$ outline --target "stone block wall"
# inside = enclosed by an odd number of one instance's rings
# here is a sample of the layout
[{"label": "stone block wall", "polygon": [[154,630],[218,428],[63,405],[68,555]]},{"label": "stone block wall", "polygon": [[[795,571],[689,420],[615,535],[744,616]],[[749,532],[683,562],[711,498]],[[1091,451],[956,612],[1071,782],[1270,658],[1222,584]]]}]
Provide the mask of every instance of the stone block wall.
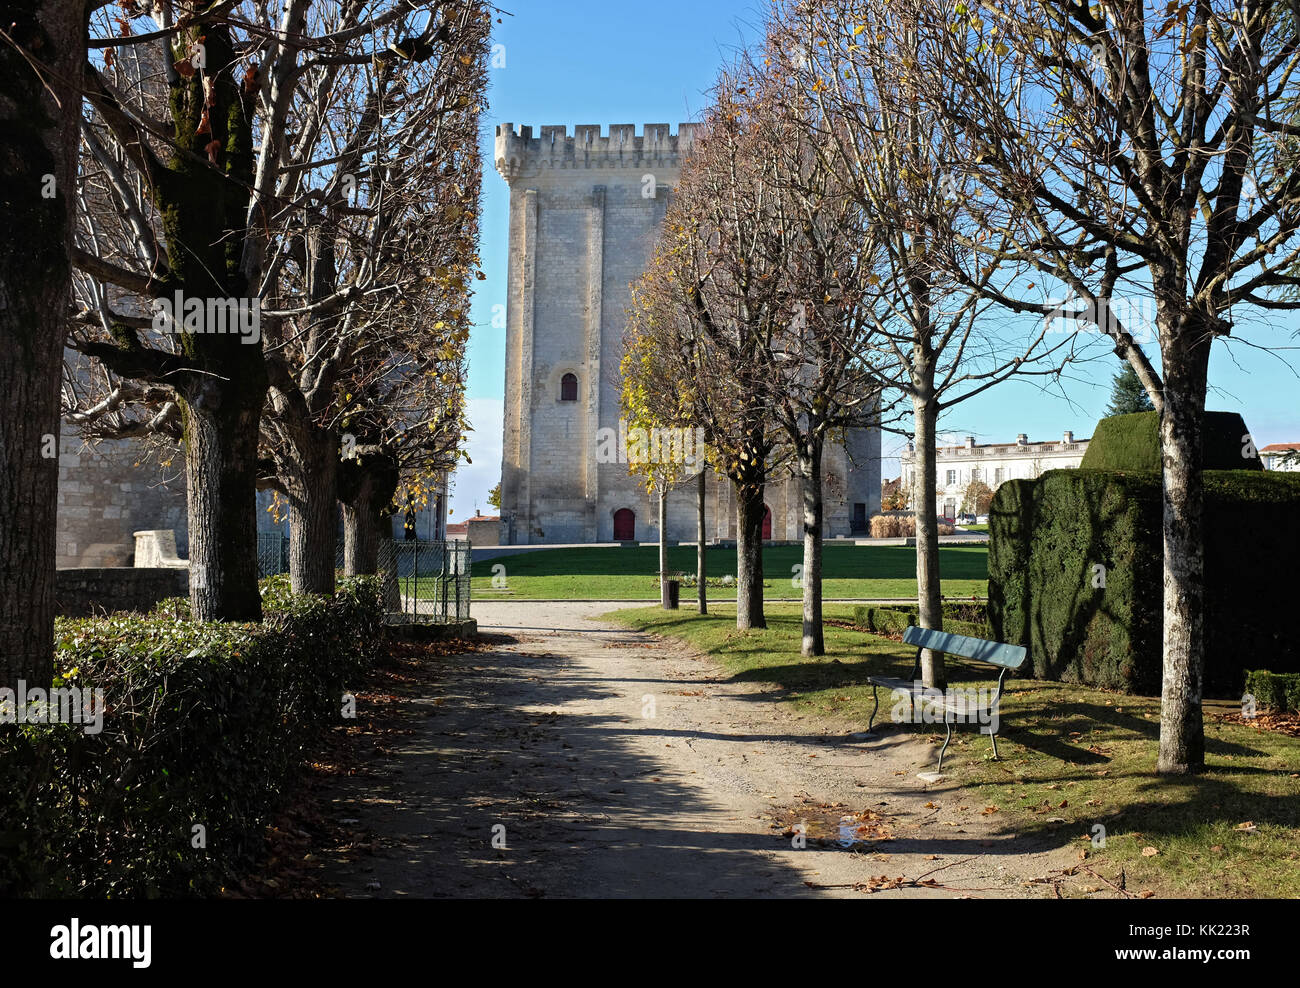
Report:
[{"label": "stone block wall", "polygon": [[86,444],[75,427],[63,425],[60,439],[58,505],[56,534],[58,568],[132,566],[135,548],[134,531],[148,529],[174,529],[180,556],[188,557],[188,518],[186,508],[184,465],[180,455],[169,465],[160,464],[139,442],[127,440]]},{"label": "stone block wall", "polygon": [[[646,124],[640,137],[632,125],[612,125],[604,137],[600,126],[542,127],[537,138],[531,128],[505,124],[497,129],[495,164],[511,188],[504,423],[500,539],[502,544],[551,544],[613,541],[613,514],[624,507],[635,511],[637,540],[658,541],[658,498],[647,495],[625,464],[597,462],[598,430],[620,431],[620,366],[630,288],[650,260],[679,170],[695,141],[695,125]],[[864,504],[866,518],[880,509],[880,438],[877,430],[861,430],[843,447],[827,450],[827,533],[848,535],[854,503]],[[772,537],[777,540],[801,539],[801,503],[797,483],[786,476],[773,479],[767,500],[773,515]],[[708,524],[713,538],[735,538],[734,502],[726,479],[711,479]],[[694,489],[670,496],[667,538],[680,542],[697,537]],[[562,401],[561,381],[567,373],[578,379],[578,401]]]},{"label": "stone block wall", "polygon": [[164,598],[189,595],[188,569],[178,568],[74,568],[57,570],[55,589],[56,613],[61,616],[82,617],[119,611],[147,612]]}]

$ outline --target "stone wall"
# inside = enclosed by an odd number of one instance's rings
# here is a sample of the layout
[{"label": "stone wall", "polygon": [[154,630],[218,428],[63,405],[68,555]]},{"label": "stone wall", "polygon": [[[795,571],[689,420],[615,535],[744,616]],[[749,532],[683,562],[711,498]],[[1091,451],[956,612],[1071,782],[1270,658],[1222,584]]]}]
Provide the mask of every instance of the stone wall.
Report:
[{"label": "stone wall", "polygon": [[161,600],[170,597],[187,596],[189,592],[188,570],[179,568],[73,568],[56,571],[55,593],[56,613],[61,616],[81,617],[118,611],[148,611]]},{"label": "stone wall", "polygon": [[57,553],[56,565],[60,568],[132,566],[135,548],[134,531],[149,529],[171,529],[175,531],[179,556],[188,557],[188,533],[183,456],[178,454],[169,466],[159,463],[140,442],[127,440],[86,444],[77,429],[64,423],[60,439],[58,504],[56,533]]}]

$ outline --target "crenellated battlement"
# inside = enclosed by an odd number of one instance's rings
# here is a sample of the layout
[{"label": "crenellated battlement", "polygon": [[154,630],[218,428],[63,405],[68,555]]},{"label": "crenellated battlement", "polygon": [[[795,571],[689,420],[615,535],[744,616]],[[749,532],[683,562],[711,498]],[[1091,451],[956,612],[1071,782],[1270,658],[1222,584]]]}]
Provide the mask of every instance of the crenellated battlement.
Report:
[{"label": "crenellated battlement", "polygon": [[677,167],[694,146],[698,123],[680,123],[676,135],[667,123],[645,124],[637,137],[635,124],[614,124],[602,135],[602,125],[576,125],[572,137],[565,125],[541,126],[537,137],[530,126],[515,127],[514,123],[503,123],[496,129],[495,162],[498,170],[507,181],[544,167],[561,168]]}]

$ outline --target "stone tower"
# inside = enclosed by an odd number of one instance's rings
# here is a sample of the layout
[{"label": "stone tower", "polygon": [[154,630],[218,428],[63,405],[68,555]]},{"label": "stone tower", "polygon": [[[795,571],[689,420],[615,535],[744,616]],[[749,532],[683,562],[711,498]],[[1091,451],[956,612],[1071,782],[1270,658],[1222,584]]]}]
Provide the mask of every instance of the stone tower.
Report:
[{"label": "stone tower", "polygon": [[[501,544],[580,543],[657,538],[657,497],[649,497],[624,466],[599,455],[598,433],[620,429],[619,371],[630,288],[649,260],[683,161],[694,145],[695,124],[646,124],[640,137],[634,125],[590,126],[543,126],[535,138],[531,128],[506,123],[496,129],[495,166],[511,187],[501,524]],[[825,460],[827,535],[848,535],[880,507],[880,435],[875,430],[855,430],[845,447],[828,448]],[[800,539],[799,495],[794,483],[772,483],[767,496],[773,539]],[[708,522],[712,538],[735,538],[735,510],[729,483],[718,479],[709,484]],[[685,491],[669,495],[668,539],[694,540],[696,531],[695,496]]]}]

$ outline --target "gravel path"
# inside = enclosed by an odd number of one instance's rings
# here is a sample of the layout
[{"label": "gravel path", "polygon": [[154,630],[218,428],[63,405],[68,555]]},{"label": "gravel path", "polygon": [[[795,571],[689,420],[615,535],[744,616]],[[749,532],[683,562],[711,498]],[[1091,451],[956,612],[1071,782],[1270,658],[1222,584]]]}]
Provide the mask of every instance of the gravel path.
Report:
[{"label": "gravel path", "polygon": [[[407,739],[373,770],[335,784],[332,812],[359,836],[360,849],[326,854],[326,882],[348,897],[860,897],[874,889],[883,896],[1023,896],[1044,894],[1045,887],[1025,882],[1068,864],[1069,849],[1032,844],[1007,832],[949,780],[929,785],[915,775],[933,761],[935,748],[913,729],[878,728],[874,737],[854,736],[865,727],[799,716],[768,685],[731,681],[713,662],[675,644],[594,620],[609,604],[517,602],[474,605],[481,632],[492,636],[490,649],[450,661],[437,694],[411,704]],[[840,839],[851,834],[862,839],[846,849]]]}]

